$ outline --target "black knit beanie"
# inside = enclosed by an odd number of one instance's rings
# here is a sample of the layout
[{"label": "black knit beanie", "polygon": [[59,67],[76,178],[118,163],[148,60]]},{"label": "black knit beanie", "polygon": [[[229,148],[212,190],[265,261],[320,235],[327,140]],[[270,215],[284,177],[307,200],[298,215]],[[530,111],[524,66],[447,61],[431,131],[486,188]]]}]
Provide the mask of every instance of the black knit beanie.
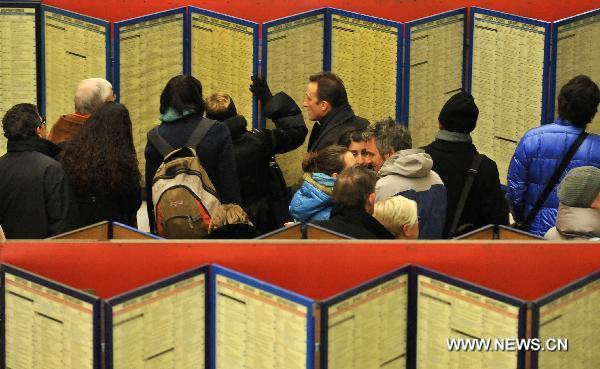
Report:
[{"label": "black knit beanie", "polygon": [[444,129],[452,132],[469,133],[475,129],[479,111],[472,96],[468,93],[464,92],[459,92],[451,97],[443,106],[438,118]]}]

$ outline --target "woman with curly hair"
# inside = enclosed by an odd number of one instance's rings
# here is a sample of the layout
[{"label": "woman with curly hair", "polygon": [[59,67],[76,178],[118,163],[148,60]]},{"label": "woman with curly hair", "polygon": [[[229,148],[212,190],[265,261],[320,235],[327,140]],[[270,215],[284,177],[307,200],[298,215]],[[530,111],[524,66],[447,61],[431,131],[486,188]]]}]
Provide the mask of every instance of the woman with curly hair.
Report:
[{"label": "woman with curly hair", "polygon": [[101,105],[86,122],[81,130],[66,146],[60,157],[65,171],[77,194],[79,209],[79,225],[83,226],[106,220],[119,222],[136,227],[136,215],[141,203],[141,196],[140,185],[141,175],[139,170],[132,135],[132,124],[128,110],[123,104],[108,102]]}]

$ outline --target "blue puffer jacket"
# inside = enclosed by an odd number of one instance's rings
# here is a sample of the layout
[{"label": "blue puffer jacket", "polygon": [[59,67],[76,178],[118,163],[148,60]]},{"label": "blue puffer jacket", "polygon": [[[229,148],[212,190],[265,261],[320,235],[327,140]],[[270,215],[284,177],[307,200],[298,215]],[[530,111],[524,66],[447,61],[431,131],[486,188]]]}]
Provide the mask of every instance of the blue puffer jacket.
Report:
[{"label": "blue puffer jacket", "polygon": [[[533,206],[568,150],[583,129],[575,127],[568,121],[558,118],[555,123],[545,125],[529,130],[520,141],[510,164],[508,172],[508,196],[512,206],[513,215],[516,221],[523,221]],[[591,166],[600,167],[600,136],[591,133],[581,145],[560,179],[559,183],[567,172],[576,167],[583,166]],[[556,216],[559,203],[556,186],[543,205],[537,215],[531,223],[528,231],[538,235],[544,235],[546,231],[555,225]]]},{"label": "blue puffer jacket", "polygon": [[294,195],[289,207],[290,213],[295,220],[304,223],[320,220],[328,220],[332,207],[331,193],[336,179],[322,173],[306,173],[304,182]]}]

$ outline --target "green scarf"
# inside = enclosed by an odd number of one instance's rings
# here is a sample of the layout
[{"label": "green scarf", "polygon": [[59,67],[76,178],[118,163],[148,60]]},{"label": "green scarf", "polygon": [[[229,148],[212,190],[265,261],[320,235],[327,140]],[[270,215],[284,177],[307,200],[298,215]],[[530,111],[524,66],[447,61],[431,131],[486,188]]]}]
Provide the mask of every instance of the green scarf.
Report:
[{"label": "green scarf", "polygon": [[471,143],[472,141],[471,135],[468,133],[464,133],[448,131],[443,129],[440,129],[436,135],[436,139],[452,142],[460,142]]},{"label": "green scarf", "polygon": [[185,110],[181,113],[180,113],[176,110],[170,107],[169,107],[164,114],[161,114],[160,118],[159,118],[161,122],[171,122],[182,118],[191,114],[195,113],[195,111],[193,110]]}]

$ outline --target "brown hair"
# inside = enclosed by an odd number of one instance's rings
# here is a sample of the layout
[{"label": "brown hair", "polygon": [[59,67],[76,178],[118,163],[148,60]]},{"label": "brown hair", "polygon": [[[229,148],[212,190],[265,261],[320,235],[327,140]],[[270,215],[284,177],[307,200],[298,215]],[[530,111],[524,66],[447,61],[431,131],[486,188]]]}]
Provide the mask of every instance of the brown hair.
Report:
[{"label": "brown hair", "polygon": [[232,224],[245,224],[252,225],[247,214],[239,205],[235,204],[223,204],[212,214],[211,221],[208,229],[209,233],[215,229],[225,225]]},{"label": "brown hair", "polygon": [[363,208],[369,197],[375,191],[375,185],[378,179],[377,174],[371,170],[361,166],[354,166],[349,168],[344,169],[338,176],[333,189],[332,200],[334,204],[338,204],[344,207],[354,209]]},{"label": "brown hair", "polygon": [[349,104],[346,90],[343,82],[339,76],[331,72],[324,72],[309,76],[309,82],[317,82],[317,97],[321,100],[329,102],[331,106],[335,108],[345,106]]},{"label": "brown hair", "polygon": [[237,115],[237,111],[230,95],[222,92],[212,93],[205,101],[206,109],[206,117],[214,120],[223,121]]},{"label": "brown hair", "polygon": [[342,146],[333,145],[322,149],[317,152],[308,152],[305,157],[302,163],[303,172],[318,173],[323,173],[330,176],[334,173],[340,173],[345,167],[345,163],[343,159],[344,154],[349,151],[347,148]]}]

